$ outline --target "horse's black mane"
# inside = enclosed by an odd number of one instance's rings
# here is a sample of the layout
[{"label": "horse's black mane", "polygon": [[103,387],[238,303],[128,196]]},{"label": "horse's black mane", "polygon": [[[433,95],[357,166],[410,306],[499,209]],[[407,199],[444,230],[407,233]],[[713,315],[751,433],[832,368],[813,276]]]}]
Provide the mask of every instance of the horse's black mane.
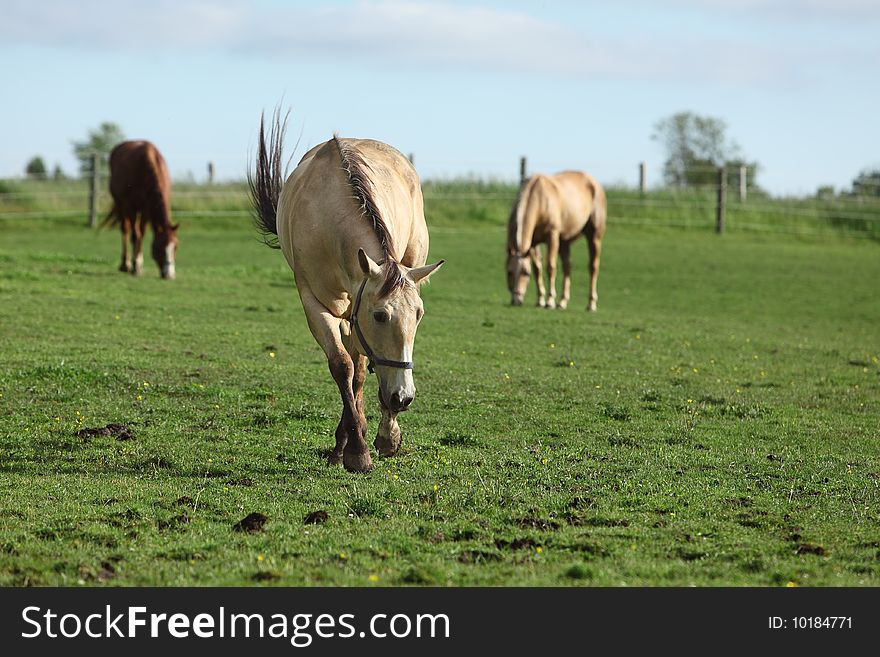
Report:
[{"label": "horse's black mane", "polygon": [[348,144],[340,140],[335,134],[332,139],[339,152],[343,169],[346,174],[355,199],[360,206],[362,215],[369,221],[378,240],[384,256],[383,272],[384,282],[378,293],[379,298],[383,297],[406,284],[406,279],[393,257],[391,236],[387,225],[381,217],[373,192],[373,186],[367,173],[368,166],[359,152]]}]

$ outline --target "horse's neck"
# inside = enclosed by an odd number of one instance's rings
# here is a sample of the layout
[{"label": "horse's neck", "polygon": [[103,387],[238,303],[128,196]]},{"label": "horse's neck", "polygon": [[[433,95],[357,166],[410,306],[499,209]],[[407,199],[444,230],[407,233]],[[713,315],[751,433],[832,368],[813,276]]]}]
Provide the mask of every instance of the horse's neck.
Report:
[{"label": "horse's neck", "polygon": [[537,213],[530,202],[531,194],[526,191],[517,209],[516,216],[516,226],[515,239],[517,250],[521,253],[525,253],[531,248],[537,220]]}]

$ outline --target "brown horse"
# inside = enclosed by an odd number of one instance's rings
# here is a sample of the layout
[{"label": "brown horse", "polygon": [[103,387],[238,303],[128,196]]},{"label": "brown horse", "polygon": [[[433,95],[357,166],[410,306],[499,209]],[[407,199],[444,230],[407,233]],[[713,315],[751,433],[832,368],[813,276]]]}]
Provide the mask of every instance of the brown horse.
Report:
[{"label": "brown horse", "polygon": [[[166,162],[156,147],[148,141],[125,141],[115,147],[110,154],[110,190],[113,200],[113,207],[102,225],[119,224],[122,235],[122,261],[119,270],[141,276],[143,268],[142,246],[147,224],[151,225],[154,235],[152,246],[152,255],[159,267],[161,278],[175,279],[175,260],[178,243],[177,233],[178,225],[173,225],[170,220],[171,210],[170,203],[171,181]],[[129,256],[128,247],[129,238],[134,256]]]},{"label": "brown horse", "polygon": [[[522,305],[530,275],[530,266],[534,269],[538,293],[537,306],[567,308],[570,295],[571,267],[570,256],[571,243],[583,235],[587,238],[590,260],[590,293],[588,311],[595,311],[597,306],[597,282],[600,260],[602,239],[605,233],[607,208],[604,189],[592,175],[578,171],[566,171],[550,176],[536,173],[522,185],[508,222],[507,261],[508,287],[513,305]],[[557,255],[561,256],[564,276],[562,298],[556,303],[555,275]],[[546,262],[550,296],[545,296],[538,245],[543,243],[547,245]]]},{"label": "brown horse", "polygon": [[256,172],[249,179],[258,227],[270,241],[274,234],[293,273],[310,330],[323,349],[342,400],[342,416],[336,430],[336,444],[329,459],[332,464],[343,463],[347,470],[365,472],[373,467],[365,437],[367,428],[362,395],[367,369],[378,374],[381,420],[374,446],[384,457],[395,454],[402,440],[396,416],[409,407],[416,393],[412,375],[414,335],[424,312],[418,288],[444,261],[425,266],[428,238],[419,179],[408,159],[387,144],[372,140],[333,138],[309,150],[283,184],[281,166],[284,126],[276,112],[267,144],[261,121]]}]

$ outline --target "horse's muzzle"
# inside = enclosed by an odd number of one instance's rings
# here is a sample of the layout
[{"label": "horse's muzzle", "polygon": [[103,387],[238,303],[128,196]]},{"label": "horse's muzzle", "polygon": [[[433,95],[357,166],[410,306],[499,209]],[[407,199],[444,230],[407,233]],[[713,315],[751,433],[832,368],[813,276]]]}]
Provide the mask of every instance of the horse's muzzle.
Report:
[{"label": "horse's muzzle", "polygon": [[398,392],[393,392],[389,401],[389,410],[399,413],[407,410],[413,401],[415,397],[403,395],[402,397]]},{"label": "horse's muzzle", "polygon": [[523,303],[523,297],[513,294],[511,300],[511,305],[514,306],[521,306]]}]

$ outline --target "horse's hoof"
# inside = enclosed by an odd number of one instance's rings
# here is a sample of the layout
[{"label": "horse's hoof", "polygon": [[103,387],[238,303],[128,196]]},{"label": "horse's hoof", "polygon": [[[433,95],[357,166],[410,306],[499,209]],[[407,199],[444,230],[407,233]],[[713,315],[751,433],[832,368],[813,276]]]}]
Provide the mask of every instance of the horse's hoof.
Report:
[{"label": "horse's hoof", "polygon": [[338,451],[338,453],[334,451],[329,455],[328,460],[328,465],[334,466],[343,465],[343,453]]},{"label": "horse's hoof", "polygon": [[377,436],[374,442],[374,446],[383,457],[389,457],[395,455],[399,449],[401,442],[401,440],[399,432],[395,439],[382,436]]},{"label": "horse's hoof", "polygon": [[550,301],[548,301],[545,307],[548,309],[555,309],[556,307],[556,302],[552,300]]},{"label": "horse's hoof", "polygon": [[561,301],[558,305],[558,309],[564,310],[567,308],[568,302],[566,301]]},{"label": "horse's hoof", "polygon": [[362,453],[356,454],[345,452],[343,456],[343,464],[346,470],[351,472],[366,473],[373,469],[373,464],[369,452],[367,451]]},{"label": "horse's hoof", "polygon": [[117,269],[121,272],[126,273],[130,273],[131,270],[130,267],[125,264],[123,264]]},{"label": "horse's hoof", "polygon": [[587,311],[590,312],[595,312],[597,311],[597,307],[595,303],[591,303],[587,308]]}]

